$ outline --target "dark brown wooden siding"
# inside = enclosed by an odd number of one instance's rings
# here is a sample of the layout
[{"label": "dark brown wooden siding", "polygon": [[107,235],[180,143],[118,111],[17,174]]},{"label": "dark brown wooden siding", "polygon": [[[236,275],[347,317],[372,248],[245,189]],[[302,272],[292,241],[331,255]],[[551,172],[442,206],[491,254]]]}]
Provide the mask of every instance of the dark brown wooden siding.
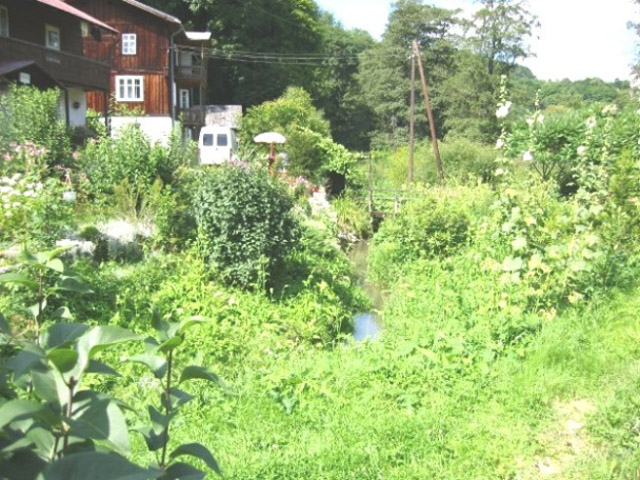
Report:
[{"label": "dark brown wooden siding", "polygon": [[0,6],[7,6],[9,19],[9,33],[11,37],[39,45],[45,46],[45,25],[50,25],[60,29],[61,51],[80,56],[83,56],[83,42],[80,19],[33,0],[0,0]]},{"label": "dark brown wooden siding", "polygon": [[[103,35],[101,42],[91,37],[86,38],[84,46],[86,55],[95,59],[112,61],[111,92],[116,92],[116,75],[140,75],[144,77],[144,102],[118,102],[122,108],[142,107],[147,115],[170,115],[169,94],[169,51],[171,34],[178,29],[178,25],[170,23],[119,0],[68,0],[69,3],[106,23],[119,31],[119,35]],[[136,34],[136,55],[122,55],[122,34]],[[105,103],[100,95],[88,97],[89,107],[102,111]]]}]

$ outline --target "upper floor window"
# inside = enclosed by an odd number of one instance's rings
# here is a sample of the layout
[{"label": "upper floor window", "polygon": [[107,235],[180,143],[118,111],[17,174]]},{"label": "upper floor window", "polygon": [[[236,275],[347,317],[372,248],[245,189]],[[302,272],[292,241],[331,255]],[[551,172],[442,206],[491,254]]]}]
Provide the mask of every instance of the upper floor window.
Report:
[{"label": "upper floor window", "polygon": [[45,25],[45,46],[51,49],[60,50],[60,43],[61,45],[60,36],[60,29],[57,27],[49,25]]},{"label": "upper floor window", "polygon": [[9,36],[9,20],[8,11],[7,7],[4,6],[0,6],[0,36]]},{"label": "upper floor window", "polygon": [[137,39],[136,34],[122,34],[122,55],[136,55],[137,51]]},{"label": "upper floor window", "polygon": [[143,76],[116,76],[116,101],[129,101],[134,102],[138,101],[140,102],[144,100],[144,80]]}]

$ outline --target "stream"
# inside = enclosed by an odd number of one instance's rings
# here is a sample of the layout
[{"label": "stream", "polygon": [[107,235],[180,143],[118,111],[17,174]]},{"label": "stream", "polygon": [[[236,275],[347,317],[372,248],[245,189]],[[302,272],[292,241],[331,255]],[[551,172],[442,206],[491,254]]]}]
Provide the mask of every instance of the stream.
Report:
[{"label": "stream", "polygon": [[382,308],[384,301],[382,293],[378,287],[367,280],[367,257],[369,245],[368,240],[360,240],[352,246],[348,251],[348,255],[354,265],[354,269],[356,277],[372,301],[373,307],[372,311],[359,313],[354,316],[354,339],[357,341],[362,341],[366,339],[376,339],[380,333],[381,327],[379,312]]}]

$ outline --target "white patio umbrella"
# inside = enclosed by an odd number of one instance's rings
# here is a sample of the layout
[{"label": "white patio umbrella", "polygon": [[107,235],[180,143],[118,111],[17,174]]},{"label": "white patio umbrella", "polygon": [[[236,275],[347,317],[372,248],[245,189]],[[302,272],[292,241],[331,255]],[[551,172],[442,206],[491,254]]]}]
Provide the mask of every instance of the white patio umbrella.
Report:
[{"label": "white patio umbrella", "polygon": [[270,169],[275,160],[276,156],[276,152],[275,147],[276,144],[282,144],[286,143],[286,138],[282,134],[275,132],[264,132],[254,137],[254,143],[268,144],[270,145],[269,162],[269,167]]}]

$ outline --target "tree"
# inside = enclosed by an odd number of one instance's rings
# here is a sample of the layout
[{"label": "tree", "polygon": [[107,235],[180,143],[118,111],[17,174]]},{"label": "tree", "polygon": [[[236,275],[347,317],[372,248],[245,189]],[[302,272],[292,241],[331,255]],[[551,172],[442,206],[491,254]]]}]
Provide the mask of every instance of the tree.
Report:
[{"label": "tree", "polygon": [[528,10],[526,0],[476,0],[483,6],[473,16],[470,41],[476,51],[485,59],[487,72],[489,75],[506,73],[513,68],[518,60],[529,57],[531,53],[526,42],[527,38],[531,36],[533,31],[539,24],[537,17]]},{"label": "tree", "polygon": [[[422,4],[420,0],[400,0],[393,5],[388,25],[381,42],[363,54],[358,76],[362,90],[363,97],[375,115],[374,146],[397,146],[407,140],[409,119],[409,90],[411,43],[415,38],[421,47],[423,58],[429,80],[437,131],[441,135],[442,121],[445,104],[442,94],[442,85],[452,69],[455,51],[455,36],[451,33],[452,28],[457,22],[454,11],[442,9]],[[417,128],[426,130],[426,114],[417,115]]]}]

